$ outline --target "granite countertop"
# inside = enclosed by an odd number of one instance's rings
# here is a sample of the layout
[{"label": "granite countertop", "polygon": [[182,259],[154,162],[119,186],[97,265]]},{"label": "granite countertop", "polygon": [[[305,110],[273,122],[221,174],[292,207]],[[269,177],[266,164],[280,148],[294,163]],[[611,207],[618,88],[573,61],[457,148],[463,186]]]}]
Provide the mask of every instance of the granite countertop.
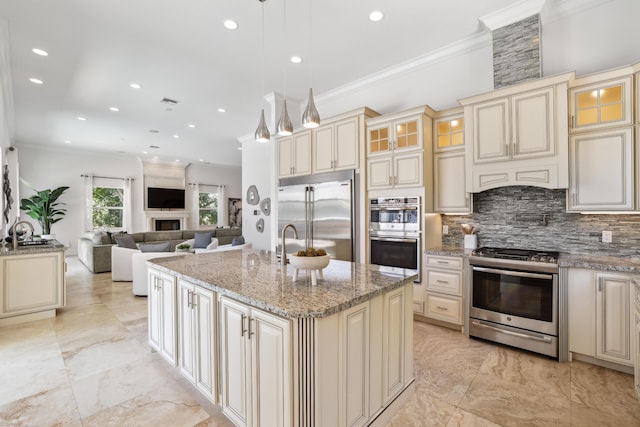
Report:
[{"label": "granite countertop", "polygon": [[274,252],[251,249],[212,253],[208,253],[151,259],[147,263],[151,266],[196,284],[250,305],[287,318],[314,317],[324,317],[344,310],[413,281],[417,276],[412,270],[408,270],[334,260],[323,271],[324,279],[318,279],[316,287],[311,285],[311,277],[301,270],[297,282],[292,280],[295,269],[289,265],[283,272]]},{"label": "granite countertop", "polygon": [[56,240],[51,240],[44,244],[36,245],[20,246],[14,250],[12,244],[6,243],[5,247],[0,249],[0,256],[21,255],[26,255],[42,253],[64,251],[64,245]]},{"label": "granite countertop", "polygon": [[425,254],[430,255],[453,256],[463,257],[471,254],[472,250],[457,246],[441,246],[437,247],[431,248],[425,250]]}]

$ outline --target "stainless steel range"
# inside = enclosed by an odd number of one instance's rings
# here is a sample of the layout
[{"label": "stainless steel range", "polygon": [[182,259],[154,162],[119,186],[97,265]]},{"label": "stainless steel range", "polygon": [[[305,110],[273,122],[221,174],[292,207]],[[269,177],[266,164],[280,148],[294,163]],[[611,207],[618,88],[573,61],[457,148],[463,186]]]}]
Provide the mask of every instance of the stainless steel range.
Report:
[{"label": "stainless steel range", "polygon": [[469,335],[521,348],[558,358],[558,252],[550,252],[515,249],[482,247],[472,252],[469,260],[472,270],[469,314],[470,318]]}]

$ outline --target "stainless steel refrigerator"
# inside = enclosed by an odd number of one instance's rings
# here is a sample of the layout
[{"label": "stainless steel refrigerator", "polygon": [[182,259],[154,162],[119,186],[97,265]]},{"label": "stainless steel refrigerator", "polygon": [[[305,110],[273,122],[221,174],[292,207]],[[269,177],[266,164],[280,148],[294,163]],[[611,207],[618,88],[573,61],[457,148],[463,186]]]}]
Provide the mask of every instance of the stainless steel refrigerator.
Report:
[{"label": "stainless steel refrigerator", "polygon": [[289,222],[296,227],[299,238],[295,239],[292,231],[288,229],[286,237],[286,252],[290,254],[309,247],[317,249],[322,248],[333,258],[341,260],[351,261],[355,260],[355,234],[353,217],[355,217],[354,196],[354,176],[353,171],[346,173],[331,173],[298,178],[281,179],[278,195],[278,251],[281,250],[282,227]]}]

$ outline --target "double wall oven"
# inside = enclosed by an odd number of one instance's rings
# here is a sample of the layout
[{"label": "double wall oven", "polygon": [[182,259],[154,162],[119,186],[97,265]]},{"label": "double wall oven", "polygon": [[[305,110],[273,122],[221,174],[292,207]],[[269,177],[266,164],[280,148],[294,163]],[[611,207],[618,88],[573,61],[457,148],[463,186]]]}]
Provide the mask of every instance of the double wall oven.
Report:
[{"label": "double wall oven", "polygon": [[369,200],[369,225],[370,263],[379,265],[417,270],[418,274],[418,281],[420,281],[421,245],[421,198],[415,197],[378,198]]},{"label": "double wall oven", "polygon": [[498,248],[479,248],[468,258],[472,271],[470,295],[469,321],[469,335],[521,348],[554,357],[558,357],[558,253]]}]

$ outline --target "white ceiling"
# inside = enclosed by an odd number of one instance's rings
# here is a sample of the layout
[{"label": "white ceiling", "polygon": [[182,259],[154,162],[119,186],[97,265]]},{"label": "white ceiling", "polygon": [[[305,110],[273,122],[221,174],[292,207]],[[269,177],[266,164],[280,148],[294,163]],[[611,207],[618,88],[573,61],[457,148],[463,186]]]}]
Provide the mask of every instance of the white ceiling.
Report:
[{"label": "white ceiling", "polygon": [[[305,101],[310,84],[317,96],[485,31],[477,19],[516,3],[510,0],[367,0],[311,0],[313,15],[309,21],[309,0],[286,1],[286,22],[283,17],[284,0],[265,0],[264,91],[261,87],[262,36],[260,28],[262,4],[257,0],[0,0],[0,18],[9,28],[10,73],[14,108],[13,139],[16,143],[118,152],[145,158],[158,156],[161,160],[241,165],[238,138],[254,133],[264,94],[283,91],[285,67],[287,97]],[[367,17],[374,8],[385,12],[385,19],[375,24]],[[230,32],[221,25],[226,18],[239,22],[239,29]],[[171,111],[159,101],[165,97],[180,101]],[[45,58],[31,53],[32,48],[42,48],[50,54]],[[287,61],[294,54],[304,58],[297,66]],[[45,81],[41,86],[28,81],[32,76]],[[128,87],[132,81],[143,85],[139,91]],[[386,105],[369,105],[384,112]],[[120,112],[108,110],[114,105]]]}]

